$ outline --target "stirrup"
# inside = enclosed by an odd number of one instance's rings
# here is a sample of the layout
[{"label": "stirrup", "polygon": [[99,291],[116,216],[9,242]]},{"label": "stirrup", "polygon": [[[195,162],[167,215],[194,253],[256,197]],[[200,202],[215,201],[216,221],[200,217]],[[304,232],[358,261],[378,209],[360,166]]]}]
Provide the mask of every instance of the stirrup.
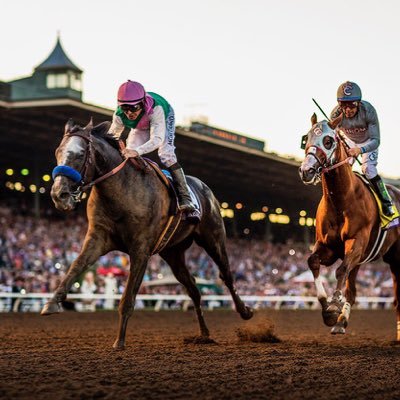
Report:
[{"label": "stirrup", "polygon": [[388,217],[392,217],[395,213],[395,212],[394,208],[392,204],[384,204],[383,202],[382,206],[382,210],[384,215]]}]

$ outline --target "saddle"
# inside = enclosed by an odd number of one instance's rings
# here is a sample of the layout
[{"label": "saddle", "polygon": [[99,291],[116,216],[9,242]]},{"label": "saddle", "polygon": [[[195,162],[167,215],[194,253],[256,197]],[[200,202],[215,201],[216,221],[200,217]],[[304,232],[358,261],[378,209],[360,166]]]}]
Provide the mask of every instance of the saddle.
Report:
[{"label": "saddle", "polygon": [[[182,220],[186,220],[191,221],[191,217],[197,223],[201,217],[200,203],[195,194],[189,186],[189,191],[193,201],[199,209],[187,215],[179,211],[178,202],[178,197],[172,181],[172,178],[167,170],[162,170],[157,163],[149,159],[143,157],[129,158],[129,160],[135,168],[144,172],[145,173],[154,170],[157,176],[166,187],[168,191],[170,199],[170,204],[168,212],[168,221],[154,247],[151,254],[156,254],[163,250],[170,241]],[[125,147],[124,143],[120,140],[119,143],[120,148],[122,151]]]},{"label": "saddle", "polygon": [[358,172],[354,171],[357,177],[362,180],[362,181],[369,189],[373,194],[375,199],[378,206],[380,219],[380,225],[381,229],[386,230],[400,225],[400,218],[399,220],[400,215],[395,204],[393,203],[394,208],[396,212],[390,217],[386,216],[383,212],[382,207],[382,203],[378,195],[375,190],[366,177],[362,174]]}]

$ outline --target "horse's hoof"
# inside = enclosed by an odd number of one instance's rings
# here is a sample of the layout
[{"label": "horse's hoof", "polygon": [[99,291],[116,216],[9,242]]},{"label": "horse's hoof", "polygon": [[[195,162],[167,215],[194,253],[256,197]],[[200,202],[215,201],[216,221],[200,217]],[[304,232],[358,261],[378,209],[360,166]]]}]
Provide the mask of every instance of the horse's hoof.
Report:
[{"label": "horse's hoof", "polygon": [[113,345],[113,349],[118,351],[120,350],[124,350],[125,348],[125,343],[121,341],[117,340],[116,340]]},{"label": "horse's hoof", "polygon": [[331,330],[331,334],[335,335],[338,334],[345,334],[345,328],[343,326],[339,326],[335,325]]},{"label": "horse's hoof", "polygon": [[245,306],[245,310],[240,314],[242,319],[244,320],[248,320],[252,318],[254,314],[254,312],[252,308],[247,306]]},{"label": "horse's hoof", "polygon": [[45,316],[53,314],[60,313],[61,309],[58,303],[50,301],[51,302],[47,302],[43,307],[41,311],[41,315]]},{"label": "horse's hoof", "polygon": [[333,326],[337,323],[340,313],[338,312],[322,311],[323,320],[326,326],[332,327]]}]

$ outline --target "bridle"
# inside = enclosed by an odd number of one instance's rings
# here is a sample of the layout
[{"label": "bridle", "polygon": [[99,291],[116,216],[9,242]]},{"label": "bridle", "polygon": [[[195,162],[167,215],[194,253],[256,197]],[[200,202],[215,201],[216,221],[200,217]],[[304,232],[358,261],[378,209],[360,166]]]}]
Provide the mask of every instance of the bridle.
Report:
[{"label": "bridle", "polygon": [[[54,168],[52,174],[53,180],[58,176],[64,176],[68,178],[78,185],[77,189],[70,194],[74,202],[77,203],[81,201],[83,193],[96,184],[119,172],[125,165],[129,159],[125,159],[116,167],[104,175],[92,181],[85,183],[87,178],[87,173],[90,167],[94,164],[93,157],[94,154],[93,149],[93,142],[91,134],[86,135],[79,132],[70,131],[64,135],[64,139],[72,137],[80,137],[87,143],[83,165],[80,172],[71,167],[66,165],[59,165]],[[121,141],[120,146],[121,148]]]},{"label": "bridle", "polygon": [[[340,143],[344,144],[344,140],[338,132],[334,131],[334,141],[332,147],[324,150],[321,145],[312,144],[306,147],[306,157],[311,156],[315,158],[320,166],[316,170],[316,174],[319,179],[321,179],[322,175],[330,171],[339,167],[344,164],[349,163],[354,157],[348,157],[342,161],[336,162],[335,153]],[[323,136],[321,141],[322,143],[323,138]]]}]

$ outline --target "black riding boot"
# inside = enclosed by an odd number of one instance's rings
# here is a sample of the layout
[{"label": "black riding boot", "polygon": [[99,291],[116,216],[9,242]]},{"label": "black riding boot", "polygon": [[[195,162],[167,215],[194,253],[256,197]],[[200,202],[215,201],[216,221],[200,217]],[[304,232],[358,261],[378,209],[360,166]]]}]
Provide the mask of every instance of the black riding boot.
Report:
[{"label": "black riding boot", "polygon": [[180,165],[177,163],[168,168],[173,178],[177,192],[178,195],[179,207],[180,210],[188,213],[193,212],[196,208],[191,199],[184,172]]},{"label": "black riding boot", "polygon": [[370,181],[377,193],[379,197],[382,202],[382,210],[384,214],[388,217],[390,217],[395,214],[395,213],[392,200],[388,191],[383,181],[379,175],[378,175],[371,179],[370,180]]}]

